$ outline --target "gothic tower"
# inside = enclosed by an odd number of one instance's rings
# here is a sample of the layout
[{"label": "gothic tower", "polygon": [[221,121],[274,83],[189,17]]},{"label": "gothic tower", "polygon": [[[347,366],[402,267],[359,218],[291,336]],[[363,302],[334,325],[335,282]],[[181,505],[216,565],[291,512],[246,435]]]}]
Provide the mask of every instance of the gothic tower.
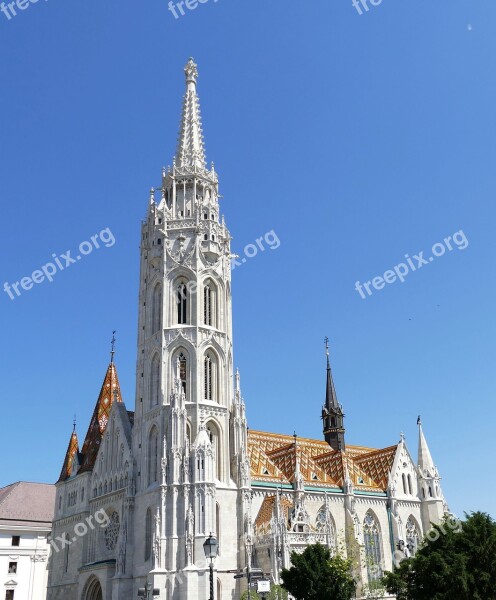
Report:
[{"label": "gothic tower", "polygon": [[[136,406],[133,440],[136,484],[135,566],[144,579],[151,569],[156,587],[167,588],[167,598],[207,597],[208,577],[202,544],[212,531],[219,537],[221,551],[217,566],[221,570],[223,561],[231,567],[238,565],[237,548],[240,535],[235,526],[222,527],[222,515],[235,515],[246,510],[244,501],[239,496],[237,479],[246,463],[246,421],[238,384],[234,398],[232,356],[231,279],[230,233],[219,215],[219,183],[213,164],[207,169],[197,88],[198,68],[191,58],[185,67],[186,85],[177,150],[172,167],[163,170],[161,190],[151,190],[147,218],[142,224],[139,306]],[[231,577],[225,591],[235,586]]]},{"label": "gothic tower", "polygon": [[326,377],[326,397],[325,404],[322,410],[323,430],[325,440],[335,451],[345,451],[345,439],[344,416],[341,405],[338,402],[331,371],[329,356],[328,338],[325,339],[326,347],[327,368]]}]

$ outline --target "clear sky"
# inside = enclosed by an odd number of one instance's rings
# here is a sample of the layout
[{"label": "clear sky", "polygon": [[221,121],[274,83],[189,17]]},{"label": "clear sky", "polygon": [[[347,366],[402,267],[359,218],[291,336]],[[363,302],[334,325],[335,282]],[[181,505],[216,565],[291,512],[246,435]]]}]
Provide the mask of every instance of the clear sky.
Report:
[{"label": "clear sky", "polygon": [[[175,20],[165,0],[52,1],[32,3],[14,17],[0,13],[0,137],[3,157],[0,163],[0,285],[19,281],[50,261],[109,227],[116,244],[93,252],[12,300],[0,290],[1,355],[0,360],[0,486],[16,480],[54,481],[58,478],[76,412],[79,437],[84,437],[109,359],[111,331],[117,329],[117,366],[127,407],[134,408],[135,359],[140,219],[144,218],[150,186],[159,186],[162,166],[171,163],[175,149],[184,83],[183,66],[190,55],[197,61],[207,155],[220,174],[223,213],[233,236],[233,249],[241,255],[245,246],[273,229],[281,242],[277,251],[268,248],[233,271],[235,364],[240,368],[251,428],[320,438],[325,378],[324,335],[329,335],[335,385],[345,410],[348,443],[376,447],[393,445],[404,431],[412,455],[417,453],[416,419],[419,413],[453,511],[482,509],[496,515],[495,450],[495,179],[496,5],[493,0],[386,0],[360,15],[349,0],[218,0],[209,0]],[[431,257],[431,246],[462,230],[467,242],[409,273],[403,282],[377,283],[363,300],[354,283],[371,281],[419,252]]]}]

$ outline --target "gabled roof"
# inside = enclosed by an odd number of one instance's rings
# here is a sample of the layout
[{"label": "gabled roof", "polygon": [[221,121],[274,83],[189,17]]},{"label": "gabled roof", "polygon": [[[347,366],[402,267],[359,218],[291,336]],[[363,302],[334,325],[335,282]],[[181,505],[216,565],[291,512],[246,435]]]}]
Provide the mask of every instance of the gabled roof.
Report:
[{"label": "gabled roof", "polygon": [[23,482],[17,482],[6,487],[0,489],[0,522],[7,521],[14,525],[50,525],[53,519],[54,514],[56,489],[54,485],[50,484]]},{"label": "gabled roof", "polygon": [[344,487],[345,473],[346,468],[356,491],[365,491],[386,492],[389,474],[393,465],[397,445],[382,449],[357,446],[346,446],[346,452],[333,450],[325,441],[306,438],[296,438],[296,444],[293,436],[250,430],[248,441],[252,480],[262,482],[275,482],[289,484],[293,483],[297,457],[300,471],[307,486],[318,487]]},{"label": "gabled roof", "polygon": [[[260,508],[255,522],[255,526],[258,534],[262,535],[270,531],[270,526],[274,511],[274,506],[277,498],[275,494],[274,496],[266,496]],[[288,514],[288,510],[292,508],[292,504],[286,497],[282,496],[280,499],[281,507],[283,511],[283,514]]]},{"label": "gabled roof", "polygon": [[79,473],[92,470],[96,460],[101,441],[109,419],[110,411],[114,402],[122,403],[122,397],[115,364],[112,360],[107,370],[103,384],[97,401],[81,452],[82,456],[82,464]]}]

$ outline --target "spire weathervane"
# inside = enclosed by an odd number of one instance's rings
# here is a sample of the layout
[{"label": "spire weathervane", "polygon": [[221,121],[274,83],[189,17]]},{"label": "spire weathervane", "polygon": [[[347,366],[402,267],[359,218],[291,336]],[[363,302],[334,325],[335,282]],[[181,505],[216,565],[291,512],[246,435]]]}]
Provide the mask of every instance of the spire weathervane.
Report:
[{"label": "spire weathervane", "polygon": [[75,433],[76,429],[76,414],[74,414],[73,425],[73,433]]},{"label": "spire weathervane", "polygon": [[115,329],[112,333],[111,348],[111,364],[113,364],[114,360],[115,350],[115,346],[116,340],[115,335],[116,331]]}]

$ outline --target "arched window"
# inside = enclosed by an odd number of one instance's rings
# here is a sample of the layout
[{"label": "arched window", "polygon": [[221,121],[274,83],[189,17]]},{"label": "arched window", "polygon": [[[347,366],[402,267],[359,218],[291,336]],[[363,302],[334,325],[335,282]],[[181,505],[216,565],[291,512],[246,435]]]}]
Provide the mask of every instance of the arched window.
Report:
[{"label": "arched window", "polygon": [[326,535],[326,542],[328,546],[334,548],[336,545],[336,532],[334,520],[328,507],[324,505],[320,509],[317,515],[316,524],[316,529],[318,533]]},{"label": "arched window", "polygon": [[217,425],[212,421],[207,423],[207,428],[213,448],[215,463],[214,461],[215,470],[214,475],[216,479],[220,480],[222,471],[221,467],[222,463],[221,448],[221,442],[220,431]]},{"label": "arched window", "polygon": [[364,544],[366,557],[366,562],[368,578],[369,583],[378,581],[383,577],[382,562],[381,538],[380,531],[377,521],[374,515],[369,511],[366,515],[364,520],[363,531]]},{"label": "arched window", "polygon": [[218,401],[217,386],[217,362],[213,352],[207,352],[204,361],[204,399],[212,401]]},{"label": "arched window", "polygon": [[183,390],[185,395],[186,395],[187,389],[187,361],[185,356],[182,352],[179,356],[179,362],[180,378]]},{"label": "arched window", "polygon": [[152,303],[152,334],[153,334],[161,330],[162,300],[162,286],[158,283],[153,290]]},{"label": "arched window", "polygon": [[150,559],[152,551],[152,516],[150,507],[146,510],[145,525],[145,541],[144,556],[144,560],[147,561]]},{"label": "arched window", "polygon": [[408,493],[407,490],[406,480],[406,476],[403,472],[402,476],[403,492],[406,495]]},{"label": "arched window", "polygon": [[177,314],[177,324],[187,324],[188,302],[188,291],[187,286],[185,282],[181,282],[177,285],[176,290]]},{"label": "arched window", "polygon": [[158,355],[155,355],[152,360],[151,368],[150,373],[150,407],[159,405],[160,401],[160,360]]},{"label": "arched window", "polygon": [[415,520],[411,515],[406,524],[406,547],[410,556],[414,556],[416,554],[418,547],[420,538],[420,534]]},{"label": "arched window", "polygon": [[148,445],[148,486],[158,481],[158,468],[159,450],[158,431],[155,425],[150,432],[149,436]]},{"label": "arched window", "polygon": [[208,280],[205,284],[204,289],[203,299],[204,321],[204,325],[216,327],[216,290],[215,286],[212,281]]},{"label": "arched window", "polygon": [[70,545],[69,536],[67,533],[64,533],[65,546],[64,549],[64,572],[66,573],[68,572],[69,560],[69,549]]},{"label": "arched window", "polygon": [[408,487],[410,495],[413,495],[413,489],[411,476],[409,473],[407,478],[408,480]]}]

